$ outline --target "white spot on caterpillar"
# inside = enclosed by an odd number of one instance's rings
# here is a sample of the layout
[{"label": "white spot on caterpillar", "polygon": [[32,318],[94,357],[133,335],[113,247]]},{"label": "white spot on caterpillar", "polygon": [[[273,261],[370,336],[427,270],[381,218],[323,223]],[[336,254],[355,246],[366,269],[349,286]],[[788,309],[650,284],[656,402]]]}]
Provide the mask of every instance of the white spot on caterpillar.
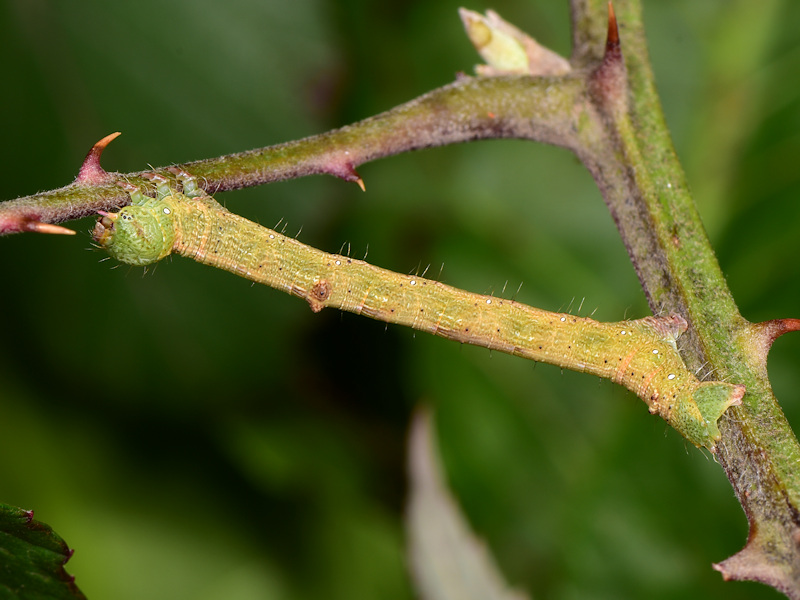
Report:
[{"label": "white spot on caterpillar", "polygon": [[171,211],[168,207],[164,207],[163,210],[163,214],[168,215],[172,214],[171,213]]},{"label": "white spot on caterpillar", "polygon": [[269,237],[270,239],[274,239],[275,237],[275,235],[274,234],[270,234]]},{"label": "white spot on caterpillar", "polygon": [[626,335],[627,333],[627,331],[625,330],[623,330],[619,333],[622,335]]},{"label": "white spot on caterpillar", "polygon": [[657,349],[655,349],[651,352],[654,354],[658,354],[659,352],[659,350]]},{"label": "white spot on caterpillar", "polygon": [[566,321],[566,317],[563,317],[563,315],[560,319],[561,322],[565,322]]},{"label": "white spot on caterpillar", "polygon": [[341,265],[341,261],[337,259],[335,262],[336,267]]},{"label": "white spot on caterpillar", "polygon": [[486,304],[489,305],[493,302],[492,301],[491,299],[486,299]]},{"label": "white spot on caterpillar", "polygon": [[416,280],[411,280],[410,283],[410,285],[414,286],[417,283]]},{"label": "white spot on caterpillar", "polygon": [[674,375],[676,374],[669,374],[667,378],[669,379],[667,380],[674,380],[676,376]]}]

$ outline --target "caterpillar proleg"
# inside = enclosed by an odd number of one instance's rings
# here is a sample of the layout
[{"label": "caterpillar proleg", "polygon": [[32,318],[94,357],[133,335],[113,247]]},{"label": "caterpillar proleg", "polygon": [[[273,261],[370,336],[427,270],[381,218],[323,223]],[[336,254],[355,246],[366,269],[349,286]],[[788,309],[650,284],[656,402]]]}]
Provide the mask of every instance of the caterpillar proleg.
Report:
[{"label": "caterpillar proleg", "polygon": [[200,190],[190,175],[179,171],[178,178],[183,184],[183,192],[174,191],[166,178],[157,178],[157,197],[147,197],[136,186],[127,186],[133,202],[116,213],[102,213],[93,231],[94,239],[119,261],[134,265],[151,264],[174,252],[305,299],[315,313],[329,306],[384,321],[404,325],[443,337],[610,379],[637,393],[653,414],[658,414],[693,444],[713,451],[720,434],[716,421],[731,405],[740,404],[745,387],[723,382],[701,382],[684,365],[674,342],[688,326],[680,314],[607,323],[563,313],[548,312],[510,300],[468,292],[414,275],[401,275],[349,257],[320,251],[227,211],[211,197]]}]

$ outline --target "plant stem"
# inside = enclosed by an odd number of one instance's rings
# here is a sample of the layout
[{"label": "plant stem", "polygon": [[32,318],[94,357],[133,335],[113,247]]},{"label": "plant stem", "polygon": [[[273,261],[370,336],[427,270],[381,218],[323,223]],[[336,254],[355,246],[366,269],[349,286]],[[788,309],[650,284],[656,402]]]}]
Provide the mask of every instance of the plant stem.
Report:
[{"label": "plant stem", "polygon": [[[564,146],[576,151],[580,141],[576,133],[578,117],[585,100],[583,79],[574,76],[552,77],[511,76],[492,78],[465,77],[384,113],[327,133],[260,149],[179,165],[199,178],[203,188],[210,193],[252,186],[314,174],[330,174],[352,182],[361,181],[354,168],[366,162],[414,150],[482,139],[501,138],[521,138]],[[153,172],[169,176],[165,168],[127,174],[99,172],[94,179],[86,178],[59,189],[0,203],[0,234],[31,230],[26,225],[31,222],[56,223],[114,209],[129,203],[129,197],[114,183],[122,180],[153,191],[155,186],[142,176]],[[90,152],[93,162],[99,159]]]},{"label": "plant stem", "polygon": [[[596,134],[586,140],[589,147],[598,144],[582,158],[596,180],[619,229],[653,312],[672,311],[685,315],[691,326],[681,349],[689,367],[708,369],[716,377],[747,386],[743,406],[731,408],[721,419],[722,436],[718,457],[750,522],[750,536],[746,548],[717,567],[728,579],[751,579],[770,584],[793,598],[800,598],[800,554],[797,547],[800,522],[800,484],[796,465],[800,464],[800,446],[771,391],[765,367],[769,344],[758,344],[756,327],[745,320],[739,313],[715,257],[690,194],[685,176],[673,149],[654,84],[646,46],[639,2],[630,0],[615,5],[626,25],[621,36],[627,85],[622,111],[600,93],[593,96],[608,135]],[[572,8],[580,23],[597,23],[606,9],[603,2],[575,2]]]},{"label": "plant stem", "polygon": [[[771,391],[765,365],[771,340],[764,327],[748,323],[738,311],[710,245],[671,142],[660,105],[648,56],[639,0],[618,0],[615,6],[622,27],[617,44],[616,27],[605,29],[607,2],[599,0],[572,0],[573,48],[570,74],[557,77],[514,76],[483,78],[463,78],[380,115],[328,133],[285,144],[181,165],[202,181],[205,191],[227,190],[312,174],[331,174],[348,181],[361,182],[355,168],[365,162],[417,149],[488,138],[521,138],[559,145],[571,149],[592,173],[616,223],[653,312],[679,312],[691,325],[679,345],[685,362],[691,369],[707,368],[715,377],[748,387],[743,406],[730,409],[720,420],[722,436],[717,455],[750,522],[750,537],[743,551],[717,566],[726,578],[762,580],[794,598],[800,598],[800,481],[796,465],[800,464],[800,447]],[[77,181],[60,189],[0,204],[0,233],[45,230],[38,224],[57,223],[125,205],[130,200],[116,183],[123,180],[153,190],[153,184],[137,173],[125,175],[102,171],[97,150]]]}]

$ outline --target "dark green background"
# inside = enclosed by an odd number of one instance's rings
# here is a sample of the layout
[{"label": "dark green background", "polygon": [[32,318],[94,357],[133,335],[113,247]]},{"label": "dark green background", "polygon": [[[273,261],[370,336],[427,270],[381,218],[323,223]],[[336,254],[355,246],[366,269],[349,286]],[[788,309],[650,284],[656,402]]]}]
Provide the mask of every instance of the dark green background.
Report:
[{"label": "dark green background", "polygon": [[[746,521],[720,468],[654,417],[631,394],[606,382],[327,310],[315,316],[302,301],[182,259],[168,260],[143,276],[142,269],[113,265],[91,248],[86,219],[75,237],[20,235],[0,239],[0,502],[33,509],[77,550],[68,567],[90,599],[411,598],[403,558],[404,438],[410,412],[422,402],[435,406],[450,481],[477,531],[488,540],[508,579],[538,598],[770,598],[777,593],[754,584],[725,584],[709,565],[737,551],[746,539]],[[71,182],[89,146],[111,131],[123,131],[102,159],[107,169],[124,172],[215,156],[315,134],[380,112],[446,83],[478,61],[457,20],[456,1],[147,0],[131,3],[6,0],[0,4],[2,147],[0,198],[9,199]],[[531,305],[615,320],[649,313],[622,245],[589,175],[567,151],[518,141],[490,141],[391,158],[359,168],[368,190],[321,176],[221,195],[228,208],[271,226],[280,219],[303,241],[332,252],[347,244],[353,255],[400,272],[423,270],[470,291],[512,295]],[[800,6],[794,0],[679,0],[645,3],[650,49],[669,124],[720,261],[744,315],[752,320],[800,315],[800,170],[797,165],[800,142]],[[501,0],[468,8],[493,9],[562,54],[569,54],[568,5],[560,0]],[[771,376],[791,421],[798,421],[800,338],[780,339],[770,359]]]}]

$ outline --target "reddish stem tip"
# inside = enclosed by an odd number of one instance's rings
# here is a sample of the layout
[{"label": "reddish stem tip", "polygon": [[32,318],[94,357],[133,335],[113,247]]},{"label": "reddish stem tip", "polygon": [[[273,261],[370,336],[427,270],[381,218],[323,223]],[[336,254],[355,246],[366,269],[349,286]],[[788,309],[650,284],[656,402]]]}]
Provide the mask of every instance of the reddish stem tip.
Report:
[{"label": "reddish stem tip", "polygon": [[100,159],[103,152],[110,142],[120,135],[120,132],[115,132],[106,136],[94,144],[86,156],[80,169],[75,181],[77,183],[94,184],[103,183],[107,181],[109,177],[108,173],[103,169],[100,163]]}]

